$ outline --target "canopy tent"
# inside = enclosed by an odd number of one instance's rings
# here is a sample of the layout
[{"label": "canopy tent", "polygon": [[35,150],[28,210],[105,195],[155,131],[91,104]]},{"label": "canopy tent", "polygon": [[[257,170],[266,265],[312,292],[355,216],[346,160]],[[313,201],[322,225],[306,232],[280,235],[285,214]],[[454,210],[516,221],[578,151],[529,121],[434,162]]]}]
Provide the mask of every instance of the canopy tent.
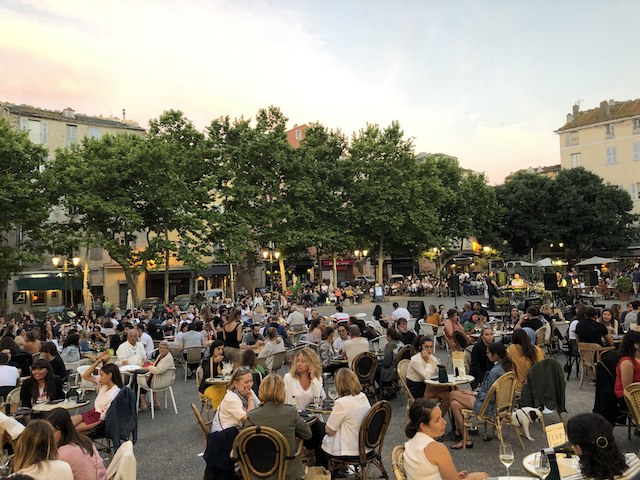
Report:
[{"label": "canopy tent", "polygon": [[588,259],[582,261],[576,264],[578,266],[600,265],[603,264],[616,263],[619,261],[615,259],[596,256],[595,256]]},{"label": "canopy tent", "polygon": [[551,258],[550,257],[546,257],[536,262],[538,266],[543,267],[551,267],[553,266],[553,262]]},{"label": "canopy tent", "polygon": [[533,267],[539,266],[538,265],[522,260],[513,260],[511,261],[504,262],[508,268]]}]

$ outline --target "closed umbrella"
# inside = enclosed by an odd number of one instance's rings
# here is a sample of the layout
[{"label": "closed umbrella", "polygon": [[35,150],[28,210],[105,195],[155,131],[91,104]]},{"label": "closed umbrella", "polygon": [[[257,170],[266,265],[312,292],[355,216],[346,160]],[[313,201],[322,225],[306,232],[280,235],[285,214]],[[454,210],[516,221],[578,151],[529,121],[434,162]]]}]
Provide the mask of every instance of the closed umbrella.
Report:
[{"label": "closed umbrella", "polygon": [[128,288],[126,305],[125,309],[128,310],[133,310],[134,308],[134,303],[133,301],[132,290]]},{"label": "closed umbrella", "polygon": [[598,265],[603,264],[616,263],[619,261],[615,259],[602,257],[598,256],[595,256],[588,259],[582,261],[576,264],[578,266]]}]

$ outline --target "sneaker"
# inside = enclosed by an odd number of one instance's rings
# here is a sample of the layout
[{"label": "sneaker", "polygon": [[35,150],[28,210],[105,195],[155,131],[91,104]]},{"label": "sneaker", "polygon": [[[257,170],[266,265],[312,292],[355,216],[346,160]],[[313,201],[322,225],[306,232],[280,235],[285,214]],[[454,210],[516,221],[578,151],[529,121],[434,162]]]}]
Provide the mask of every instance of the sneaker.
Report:
[{"label": "sneaker", "polygon": [[590,385],[596,385],[596,381],[592,379],[590,379],[589,382]]}]

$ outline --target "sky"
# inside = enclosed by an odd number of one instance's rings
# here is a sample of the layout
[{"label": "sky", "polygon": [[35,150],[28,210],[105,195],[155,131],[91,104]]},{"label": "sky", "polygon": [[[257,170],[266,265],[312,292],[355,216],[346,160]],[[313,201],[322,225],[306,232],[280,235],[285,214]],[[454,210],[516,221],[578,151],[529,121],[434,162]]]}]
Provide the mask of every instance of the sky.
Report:
[{"label": "sky", "polygon": [[640,97],[638,53],[640,1],[540,0],[395,0],[287,0],[179,0],[0,0],[0,101],[58,110],[71,107],[78,113],[121,117],[124,107],[128,118],[144,125],[167,109],[180,109],[201,129],[220,116],[253,118],[260,108],[277,105],[289,120],[289,126],[317,122],[350,135],[371,123],[386,126],[397,119],[417,152],[442,153],[458,157],[461,166],[486,173],[491,184],[501,183],[505,176],[522,168],[560,164],[559,140],[554,131],[561,127],[576,100],[583,110],[597,107],[605,99],[628,100]]}]

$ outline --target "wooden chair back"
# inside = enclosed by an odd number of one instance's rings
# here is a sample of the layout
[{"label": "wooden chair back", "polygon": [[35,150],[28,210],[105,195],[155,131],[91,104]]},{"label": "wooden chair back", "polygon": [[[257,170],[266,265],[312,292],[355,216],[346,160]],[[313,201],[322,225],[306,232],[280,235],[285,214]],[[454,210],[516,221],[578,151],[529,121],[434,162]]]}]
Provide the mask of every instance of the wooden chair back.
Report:
[{"label": "wooden chair back", "polygon": [[624,391],[624,397],[630,413],[631,417],[637,428],[640,427],[640,382],[630,383]]},{"label": "wooden chair back", "polygon": [[405,448],[404,445],[395,446],[392,452],[392,466],[396,480],[406,480],[406,475],[404,469],[404,462],[403,457]]},{"label": "wooden chair back", "polygon": [[205,422],[199,412],[197,408],[192,402],[191,407],[198,424],[200,427],[204,436],[205,443],[207,442],[209,431],[210,433],[211,422]]},{"label": "wooden chair back", "polygon": [[406,359],[409,360],[413,354],[413,347],[410,345],[405,345],[398,351],[397,355],[398,361],[401,361]]},{"label": "wooden chair back", "polygon": [[289,459],[292,459],[288,442],[280,432],[270,427],[253,426],[243,429],[233,442],[232,457],[236,458],[239,464],[243,479],[248,480],[254,480],[258,478],[271,478],[277,480],[286,480]]}]

